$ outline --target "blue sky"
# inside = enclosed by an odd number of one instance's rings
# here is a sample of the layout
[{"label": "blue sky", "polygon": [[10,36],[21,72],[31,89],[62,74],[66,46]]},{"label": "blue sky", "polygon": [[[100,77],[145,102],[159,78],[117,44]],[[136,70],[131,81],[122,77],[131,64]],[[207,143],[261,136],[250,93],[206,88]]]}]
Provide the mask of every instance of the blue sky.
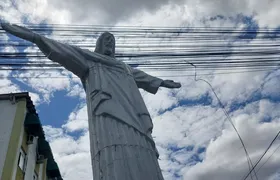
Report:
[{"label": "blue sky", "polygon": [[[172,79],[182,82],[182,89],[173,91],[161,88],[155,96],[142,91],[141,92],[153,119],[154,127],[153,135],[160,154],[160,165],[166,180],[204,180],[209,179],[222,180],[227,179],[231,180],[241,179],[248,170],[245,154],[235,132],[228,122],[209,86],[201,81],[195,82],[193,77],[172,77]],[[244,30],[236,39],[225,39],[223,43],[228,50],[234,51],[232,45],[255,43],[259,29],[268,28],[271,42],[278,42],[280,23],[277,18],[280,14],[276,8],[280,6],[279,2],[273,1],[266,3],[255,0],[237,2],[233,0],[219,1],[212,3],[203,0],[198,3],[176,0],[168,2],[156,0],[131,3],[125,0],[121,0],[118,5],[111,2],[113,8],[102,6],[103,1],[96,4],[90,1],[80,4],[73,0],[67,2],[63,0],[59,2],[52,0],[38,1],[40,0],[18,1],[3,0],[0,4],[1,11],[0,16],[1,20],[13,23],[58,24],[93,24],[158,26],[187,27],[229,27]],[[47,137],[50,142],[55,158],[58,163],[65,180],[84,179],[92,179],[90,160],[87,121],[87,113],[85,103],[85,95],[79,80],[68,71],[58,72],[0,72],[0,76],[6,77],[16,74],[20,76],[48,76],[52,78],[32,78],[28,79],[16,78],[0,79],[0,92],[4,93],[26,91],[30,92],[43,125]],[[212,76],[198,76],[210,82],[227,110],[240,133],[246,145],[253,163],[258,159],[280,128],[280,84],[280,70],[275,71],[219,75],[212,71]],[[258,173],[259,179],[268,180],[279,180],[280,164],[280,151],[276,151],[274,155]],[[6,37],[2,36],[0,40],[15,41],[20,40],[11,36]],[[264,158],[265,160],[280,143],[279,139]],[[23,50],[6,47],[0,50],[12,52]],[[95,43],[95,37],[86,37],[88,42]],[[161,72],[151,73],[159,77],[165,75]],[[48,34],[51,38],[55,33],[55,29]],[[124,12],[122,3],[128,6]],[[97,19],[95,13],[101,14]]]}]

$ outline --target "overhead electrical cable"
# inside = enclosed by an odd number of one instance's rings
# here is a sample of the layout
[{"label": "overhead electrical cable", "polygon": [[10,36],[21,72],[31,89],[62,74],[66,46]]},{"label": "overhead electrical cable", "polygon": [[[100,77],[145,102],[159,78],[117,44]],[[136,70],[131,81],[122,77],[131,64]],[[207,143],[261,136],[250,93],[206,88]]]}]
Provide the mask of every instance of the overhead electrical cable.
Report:
[{"label": "overhead electrical cable", "polygon": [[280,131],[278,131],[278,132],[274,138],[266,149],[262,155],[258,160],[253,167],[243,179],[244,180],[246,180],[248,176],[252,173],[253,170],[254,172],[256,167],[262,159],[271,147],[273,144],[277,139],[280,133]]},{"label": "overhead electrical cable", "polygon": [[[250,172],[254,171],[254,174],[257,180],[258,180],[258,178],[256,172],[253,168],[251,170],[251,167],[253,167],[253,164],[250,157],[244,142],[243,142],[242,138],[234,124],[229,114],[226,110],[224,106],[214,89],[212,85],[206,80],[201,78],[197,79],[197,74],[196,67],[193,63],[187,62],[188,63],[192,66],[194,67],[195,74],[194,76],[194,80],[197,81],[202,81],[209,85],[213,93],[218,101],[218,103],[222,109],[228,120],[234,129],[242,145],[245,152],[245,153],[247,160]],[[253,177],[251,174],[251,179],[253,179]]]},{"label": "overhead electrical cable", "polygon": [[278,148],[274,148],[276,149],[272,152],[274,153],[271,153],[271,154],[262,165],[258,168],[256,172],[258,173],[261,168],[265,165],[276,152],[276,151],[280,149],[280,144],[276,147]]}]

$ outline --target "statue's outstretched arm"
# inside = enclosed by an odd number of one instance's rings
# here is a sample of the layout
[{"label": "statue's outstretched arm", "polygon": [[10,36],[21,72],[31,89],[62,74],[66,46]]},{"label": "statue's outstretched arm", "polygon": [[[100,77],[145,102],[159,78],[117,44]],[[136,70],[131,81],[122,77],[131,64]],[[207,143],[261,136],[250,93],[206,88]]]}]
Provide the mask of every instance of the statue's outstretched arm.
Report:
[{"label": "statue's outstretched arm", "polygon": [[174,88],[180,88],[181,86],[181,84],[173,81],[171,80],[163,80],[159,78],[152,76],[138,69],[131,68],[132,73],[136,83],[138,87],[144,89],[144,90],[153,94],[156,94],[158,90],[159,87]]},{"label": "statue's outstretched arm", "polygon": [[76,47],[66,44],[61,43],[51,39],[45,37],[33,32],[27,28],[16,25],[12,25],[7,23],[1,23],[2,28],[7,32],[18,37],[36,44],[39,48],[47,57],[49,59],[53,61],[58,63],[81,78],[82,78],[85,73],[86,72],[88,67],[84,58],[82,50],[80,48]]},{"label": "statue's outstretched arm", "polygon": [[35,43],[34,42],[35,33],[28,29],[27,28],[16,25],[12,25],[8,23],[1,23],[1,27],[7,32],[22,39]]}]

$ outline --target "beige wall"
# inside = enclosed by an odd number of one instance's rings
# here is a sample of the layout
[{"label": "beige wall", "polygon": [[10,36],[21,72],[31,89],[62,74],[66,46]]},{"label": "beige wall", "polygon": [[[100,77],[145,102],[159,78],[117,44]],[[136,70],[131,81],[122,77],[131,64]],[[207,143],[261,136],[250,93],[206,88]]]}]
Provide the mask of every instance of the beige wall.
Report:
[{"label": "beige wall", "polygon": [[[9,144],[4,146],[8,147],[5,159],[4,165],[2,171],[1,180],[8,180],[12,179],[16,177],[17,163],[19,151],[19,149],[21,145],[21,135],[23,131],[23,125],[25,116],[26,108],[26,102],[25,100],[21,100],[17,102],[16,107],[16,112],[12,112],[14,113],[14,117],[13,122],[12,130],[10,135]],[[7,107],[12,107],[15,105],[9,105]],[[9,111],[9,108],[6,108],[6,112]]]},{"label": "beige wall", "polygon": [[1,178],[5,162],[6,156],[8,150],[8,146],[10,142],[11,135],[14,121],[15,115],[17,108],[17,104],[12,104],[10,100],[4,100],[0,101],[0,179],[4,179],[2,178]]}]

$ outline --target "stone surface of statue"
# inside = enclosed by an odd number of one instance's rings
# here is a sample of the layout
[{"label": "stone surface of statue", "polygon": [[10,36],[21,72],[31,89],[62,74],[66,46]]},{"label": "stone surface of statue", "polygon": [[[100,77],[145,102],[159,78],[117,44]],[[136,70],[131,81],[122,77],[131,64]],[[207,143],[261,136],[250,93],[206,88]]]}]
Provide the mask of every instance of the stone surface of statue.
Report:
[{"label": "stone surface of statue", "polygon": [[128,65],[120,61],[115,58],[115,39],[113,35],[108,32],[103,33],[98,39],[96,43],[96,48],[94,52],[50,39],[35,33],[24,27],[2,23],[1,25],[4,30],[18,37],[29,41],[35,43],[44,54],[51,60],[58,63],[76,75],[80,78],[86,92],[90,138],[90,144],[93,174],[94,180],[162,180],[163,176],[157,160],[158,154],[155,144],[151,135],[153,127],[151,118],[138,88],[141,88],[151,93],[155,94],[160,86],[168,88],[180,88],[182,85],[171,80],[163,80],[159,78],[151,76],[140,70],[132,68]]}]

